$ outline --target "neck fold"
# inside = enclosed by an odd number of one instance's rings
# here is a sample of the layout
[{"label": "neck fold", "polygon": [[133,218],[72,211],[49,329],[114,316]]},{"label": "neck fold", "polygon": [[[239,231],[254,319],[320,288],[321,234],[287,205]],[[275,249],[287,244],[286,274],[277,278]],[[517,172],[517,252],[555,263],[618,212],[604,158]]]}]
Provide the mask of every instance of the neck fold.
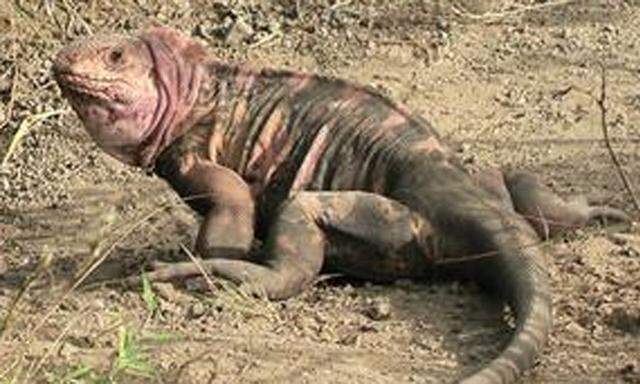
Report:
[{"label": "neck fold", "polygon": [[138,148],[138,164],[143,167],[151,167],[158,155],[174,140],[189,128],[188,119],[196,101],[203,75],[202,66],[185,58],[181,53],[176,51],[168,45],[158,36],[150,34],[140,36],[148,47],[155,64],[154,68],[158,91],[158,103],[149,129],[149,133]]}]

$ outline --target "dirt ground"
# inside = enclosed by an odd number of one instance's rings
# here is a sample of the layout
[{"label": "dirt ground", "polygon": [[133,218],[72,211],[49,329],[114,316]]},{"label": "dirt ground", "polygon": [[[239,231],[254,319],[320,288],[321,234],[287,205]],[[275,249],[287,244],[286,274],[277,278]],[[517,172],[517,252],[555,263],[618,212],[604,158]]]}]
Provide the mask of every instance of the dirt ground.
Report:
[{"label": "dirt ground", "polygon": [[[472,170],[486,165],[524,168],[542,174],[552,187],[565,195],[586,194],[638,216],[604,144],[598,103],[602,81],[600,63],[606,67],[606,115],[612,145],[633,185],[640,183],[640,131],[636,124],[640,116],[640,2],[611,0],[554,1],[536,0],[393,1],[357,0],[279,1],[129,0],[125,1],[2,0],[0,8],[0,202],[0,383],[212,382],[217,383],[328,383],[447,382],[488,362],[508,340],[511,331],[500,308],[471,285],[454,282],[421,283],[406,281],[384,286],[336,278],[322,281],[299,297],[279,303],[246,297],[229,286],[207,296],[194,292],[189,284],[158,284],[134,290],[115,285],[91,284],[97,277],[136,274],[145,259],[186,259],[182,246],[191,247],[198,220],[162,181],[120,164],[96,150],[60,94],[49,73],[53,53],[77,36],[108,31],[134,31],[154,21],[171,25],[204,40],[220,58],[320,72],[371,85],[429,118]],[[640,383],[640,231],[636,228],[593,226],[547,244],[554,295],[555,329],[539,363],[522,383]],[[88,274],[82,287],[72,285]]]}]

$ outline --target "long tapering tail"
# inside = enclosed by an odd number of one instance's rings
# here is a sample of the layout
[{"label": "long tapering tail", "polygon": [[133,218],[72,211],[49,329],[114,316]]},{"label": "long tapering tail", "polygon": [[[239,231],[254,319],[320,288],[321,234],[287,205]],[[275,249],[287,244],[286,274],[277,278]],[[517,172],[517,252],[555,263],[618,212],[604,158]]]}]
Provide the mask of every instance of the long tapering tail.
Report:
[{"label": "long tapering tail", "polygon": [[532,229],[525,228],[507,230],[503,233],[489,235],[499,254],[490,260],[484,261],[478,272],[482,273],[479,279],[490,284],[495,291],[505,299],[514,312],[516,320],[516,328],[511,340],[502,353],[479,371],[460,381],[461,384],[506,384],[515,382],[517,378],[534,365],[536,357],[545,344],[552,327],[551,300],[547,273],[542,266],[544,257],[538,245],[531,243],[535,236],[526,236]]},{"label": "long tapering tail", "polygon": [[[551,300],[547,272],[544,267],[545,260],[539,238],[533,228],[518,214],[485,191],[475,186],[463,171],[447,162],[418,154],[405,157],[392,176],[397,181],[392,186],[390,195],[426,217],[438,233],[437,237],[443,241],[443,251],[447,267],[472,278],[505,301],[513,310],[516,320],[516,328],[511,341],[502,353],[479,371],[461,380],[461,384],[511,384],[535,363],[535,359],[545,344],[552,327]],[[491,256],[465,261],[464,254],[483,253],[490,252]]]}]

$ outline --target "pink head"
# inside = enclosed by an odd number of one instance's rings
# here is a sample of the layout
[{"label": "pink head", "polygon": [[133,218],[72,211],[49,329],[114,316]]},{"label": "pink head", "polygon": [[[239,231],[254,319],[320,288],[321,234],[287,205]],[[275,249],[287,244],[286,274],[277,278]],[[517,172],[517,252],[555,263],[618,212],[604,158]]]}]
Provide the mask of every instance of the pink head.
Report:
[{"label": "pink head", "polygon": [[203,48],[193,40],[172,29],[161,27],[156,27],[145,31],[138,36],[132,37],[117,35],[93,37],[73,43],[59,52],[53,64],[54,75],[64,95],[69,101],[91,136],[104,151],[128,164],[146,166],[152,164],[156,156],[177,136],[185,129],[184,123],[195,102],[202,74],[202,68],[199,64],[204,54]]}]

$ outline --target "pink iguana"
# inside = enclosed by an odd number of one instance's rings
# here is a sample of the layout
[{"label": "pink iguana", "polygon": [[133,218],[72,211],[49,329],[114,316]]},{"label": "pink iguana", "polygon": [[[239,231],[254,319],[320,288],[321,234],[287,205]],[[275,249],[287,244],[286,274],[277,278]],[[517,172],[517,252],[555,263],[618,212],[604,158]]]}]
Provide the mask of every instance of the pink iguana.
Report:
[{"label": "pink iguana", "polygon": [[[260,69],[219,61],[194,40],[170,28],[156,27],[134,36],[102,36],[79,41],[63,49],[54,61],[54,74],[62,90],[100,148],[126,163],[152,169],[172,186],[204,218],[195,244],[209,273],[262,290],[272,299],[285,299],[303,290],[324,268],[376,280],[421,276],[442,264],[476,279],[480,284],[506,301],[516,314],[516,327],[512,340],[500,355],[461,383],[510,383],[532,366],[551,329],[551,298],[541,248],[534,246],[544,236],[581,225],[596,217],[627,218],[620,210],[565,202],[528,174],[490,172],[474,178],[465,172],[428,122],[373,91],[342,80],[284,70]],[[155,281],[200,273],[194,265],[186,262],[169,265],[150,274]],[[254,238],[264,239],[266,259],[255,262],[245,258]],[[480,253],[492,255],[479,258],[464,257]]]}]

